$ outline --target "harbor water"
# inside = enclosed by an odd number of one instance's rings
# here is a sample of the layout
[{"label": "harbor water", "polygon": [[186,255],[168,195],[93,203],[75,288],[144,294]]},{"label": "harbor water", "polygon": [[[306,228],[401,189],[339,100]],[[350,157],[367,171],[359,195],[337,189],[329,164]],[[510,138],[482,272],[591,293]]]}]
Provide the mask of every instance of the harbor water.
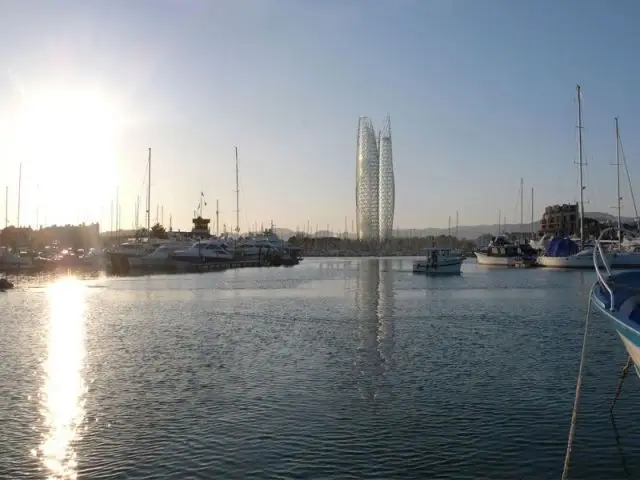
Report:
[{"label": "harbor water", "polygon": [[[433,278],[411,274],[411,259],[308,259],[294,268],[243,269],[215,273],[118,278],[77,278],[19,279],[15,289],[0,296],[0,479],[211,479],[215,478],[464,479],[559,478],[565,453],[589,289],[596,276],[590,271],[554,271],[543,269],[492,269],[465,262],[462,276]],[[594,313],[591,320],[584,383],[569,478],[592,479],[636,478],[640,473],[640,413],[635,406],[640,386],[635,374],[626,379],[612,425],[608,412],[626,355],[611,326]]]}]

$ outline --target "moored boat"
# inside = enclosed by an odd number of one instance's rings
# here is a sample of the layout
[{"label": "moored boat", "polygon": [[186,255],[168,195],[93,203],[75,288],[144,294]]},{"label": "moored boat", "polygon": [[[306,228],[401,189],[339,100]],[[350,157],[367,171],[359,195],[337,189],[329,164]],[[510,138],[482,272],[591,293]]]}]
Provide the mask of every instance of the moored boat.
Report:
[{"label": "moored boat", "polygon": [[536,253],[534,249],[527,244],[517,245],[511,242],[503,236],[494,239],[487,248],[480,250],[474,252],[478,264],[489,266],[514,266],[522,264],[534,264],[536,259]]},{"label": "moored boat", "polygon": [[597,279],[591,291],[590,300],[596,309],[609,319],[620,337],[625,348],[632,359],[638,374],[640,375],[640,271],[636,270],[624,271],[613,273],[609,261],[604,252],[604,245],[613,241],[597,240],[593,255],[593,263],[596,273]]},{"label": "moored boat", "polygon": [[458,254],[451,249],[431,247],[425,249],[425,259],[413,261],[413,273],[417,273],[430,275],[457,274],[461,274],[461,266],[465,258]]}]

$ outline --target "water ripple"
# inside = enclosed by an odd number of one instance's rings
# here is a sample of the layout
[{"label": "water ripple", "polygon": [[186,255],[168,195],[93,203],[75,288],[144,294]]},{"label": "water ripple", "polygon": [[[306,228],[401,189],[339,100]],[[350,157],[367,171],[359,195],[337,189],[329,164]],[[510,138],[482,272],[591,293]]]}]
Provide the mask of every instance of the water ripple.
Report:
[{"label": "water ripple", "polygon": [[[55,357],[60,361],[56,381],[85,388],[59,397],[58,414],[78,431],[66,447],[76,463],[68,463],[79,479],[348,478],[550,478],[560,476],[573,397],[590,273],[482,269],[467,261],[460,277],[434,279],[411,275],[408,259],[305,260],[301,268],[240,270],[210,274],[85,280],[82,315],[70,302],[58,302]],[[48,426],[44,424],[40,392],[44,389],[43,366],[52,353],[50,279],[37,279],[0,298],[0,352],[0,442],[0,478],[46,478],[53,474],[44,467],[39,449]],[[639,471],[640,428],[632,395],[639,379],[630,377],[617,407],[619,445],[607,412],[625,356],[618,339],[603,320],[595,316],[572,464],[572,479],[625,478],[625,468],[633,475]],[[73,478],[73,471],[58,471],[56,478]],[[68,407],[81,405],[81,415]]]}]

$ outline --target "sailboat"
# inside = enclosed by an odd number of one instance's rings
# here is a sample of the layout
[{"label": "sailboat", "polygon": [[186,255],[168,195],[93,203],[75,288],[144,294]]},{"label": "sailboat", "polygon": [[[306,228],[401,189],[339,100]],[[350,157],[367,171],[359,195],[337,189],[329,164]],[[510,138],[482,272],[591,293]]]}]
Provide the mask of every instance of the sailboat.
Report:
[{"label": "sailboat", "polygon": [[[621,204],[622,198],[620,190],[620,148],[621,144],[620,139],[618,118],[616,116],[615,121],[616,151],[617,189],[617,242],[615,246],[615,252],[612,253],[611,268],[636,268],[640,267],[640,252],[625,249],[623,245],[623,234],[621,216]],[[631,188],[631,184],[628,186]]]},{"label": "sailboat", "polygon": [[[584,162],[583,157],[582,118],[581,85],[576,85],[578,108],[579,155],[579,170],[580,190],[579,221],[580,231],[579,244],[568,238],[556,238],[550,241],[547,249],[545,253],[537,257],[537,263],[541,266],[555,268],[592,268],[594,260],[593,251],[593,247],[586,247],[585,243],[584,224],[584,194],[583,173]],[[602,255],[609,255],[605,251]]]},{"label": "sailboat", "polygon": [[151,206],[151,148],[148,148],[147,173],[148,173],[147,186],[147,207],[146,211],[147,221],[147,237],[145,243],[137,242],[126,242],[115,247],[107,251],[108,259],[108,265],[113,273],[125,273],[129,271],[131,267],[129,260],[130,257],[142,257],[151,253],[158,247],[160,243],[165,243],[160,240],[152,241],[151,234],[151,222],[150,218]]}]

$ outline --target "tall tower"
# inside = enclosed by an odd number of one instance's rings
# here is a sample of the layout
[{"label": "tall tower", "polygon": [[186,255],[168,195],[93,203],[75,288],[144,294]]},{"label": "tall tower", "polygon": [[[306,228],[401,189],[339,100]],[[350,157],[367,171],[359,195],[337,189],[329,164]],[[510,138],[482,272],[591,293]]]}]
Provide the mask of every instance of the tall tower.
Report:
[{"label": "tall tower", "polygon": [[358,127],[356,169],[356,211],[357,235],[359,240],[379,241],[379,175],[380,163],[376,137],[372,121],[366,117],[360,117]]},{"label": "tall tower", "polygon": [[395,186],[393,164],[390,118],[388,114],[385,120],[383,129],[380,135],[379,146],[379,237],[382,242],[390,240],[393,232],[393,226],[395,202]]}]

